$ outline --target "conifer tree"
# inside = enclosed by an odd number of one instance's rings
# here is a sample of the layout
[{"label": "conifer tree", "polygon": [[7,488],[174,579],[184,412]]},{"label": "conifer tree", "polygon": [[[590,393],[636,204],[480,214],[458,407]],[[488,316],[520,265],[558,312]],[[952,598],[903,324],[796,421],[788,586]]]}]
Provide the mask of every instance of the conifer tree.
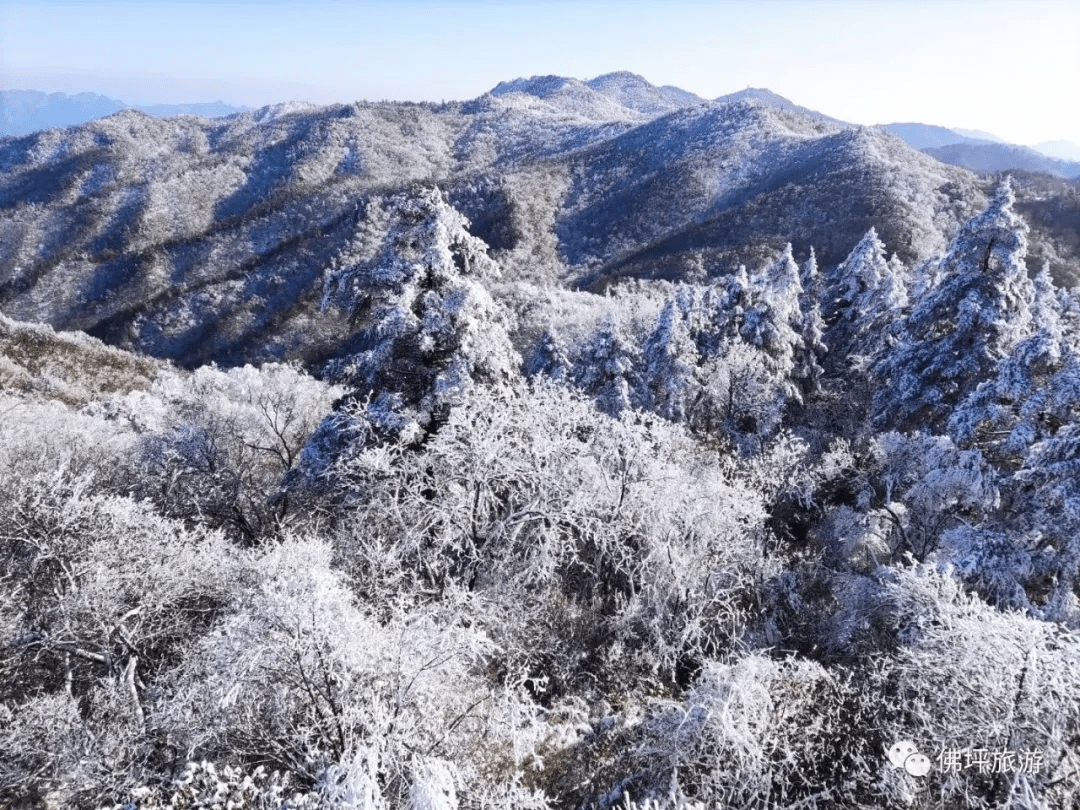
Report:
[{"label": "conifer tree", "polygon": [[599,408],[608,415],[616,416],[633,405],[633,393],[639,386],[637,369],[640,356],[640,346],[627,334],[626,327],[616,310],[606,316],[598,331],[587,341],[576,359],[572,376],[574,383],[594,397]]},{"label": "conifer tree", "polygon": [[888,261],[885,257],[885,246],[872,227],[835,271],[834,276],[838,294],[833,303],[832,324],[827,337],[837,362],[842,362],[852,356],[872,357],[885,347],[887,334],[907,303],[906,271],[896,254]]},{"label": "conifer tree", "polygon": [[801,396],[792,379],[795,366],[795,353],[805,346],[801,333],[803,318],[800,301],[803,292],[800,280],[800,271],[794,260],[790,242],[778,258],[752,280],[750,291],[750,305],[746,308],[739,334],[752,347],[763,350],[771,361],[772,370],[789,398],[799,400]]},{"label": "conifer tree", "polygon": [[303,465],[309,476],[325,469],[339,455],[385,439],[414,443],[431,434],[475,384],[510,386],[518,375],[521,362],[508,337],[509,316],[479,281],[499,275],[498,264],[488,257],[484,242],[468,233],[468,220],[450,206],[439,189],[429,188],[370,204],[354,239],[333,262],[325,285],[324,306],[335,306],[350,313],[359,327],[351,342],[360,349],[328,365],[328,377],[352,390],[314,434],[305,449]]},{"label": "conifer tree", "polygon": [[987,210],[965,223],[938,265],[939,283],[927,291],[904,322],[906,338],[876,364],[875,370],[886,383],[877,391],[874,404],[877,421],[884,425],[937,424],[947,417],[952,408],[996,372],[999,364],[1031,330],[1034,289],[1026,273],[1027,226],[1013,210],[1015,196],[1007,180]]},{"label": "conifer tree", "polygon": [[524,374],[530,378],[539,375],[545,375],[556,381],[565,381],[569,375],[572,367],[572,363],[564,342],[560,335],[551,329],[546,329],[541,335],[525,362],[524,367]]},{"label": "conifer tree", "polygon": [[699,359],[697,347],[691,333],[692,302],[684,295],[669,300],[663,307],[656,327],[646,342],[643,356],[644,368],[640,399],[642,407],[649,409],[672,421],[685,422],[696,385],[696,372]]},{"label": "conifer tree", "polygon": [[810,255],[801,270],[800,281],[803,291],[800,301],[800,309],[802,314],[801,331],[804,345],[796,351],[794,375],[799,383],[804,400],[820,391],[822,377],[824,373],[823,363],[828,353],[828,348],[824,341],[825,326],[821,311],[821,277],[818,270],[815,252],[812,247]]}]

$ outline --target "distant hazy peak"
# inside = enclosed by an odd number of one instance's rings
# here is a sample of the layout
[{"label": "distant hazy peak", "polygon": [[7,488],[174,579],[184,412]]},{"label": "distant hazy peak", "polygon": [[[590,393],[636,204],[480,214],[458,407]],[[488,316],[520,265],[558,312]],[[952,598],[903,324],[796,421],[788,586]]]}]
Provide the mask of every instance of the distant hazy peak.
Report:
[{"label": "distant hazy peak", "polygon": [[1013,169],[1040,172],[1065,178],[1080,178],[1080,162],[1070,162],[1048,157],[1042,153],[1028,147],[1009,144],[985,143],[964,143],[924,149],[925,152],[942,161],[967,168],[977,172],[998,172]]},{"label": "distant hazy peak", "polygon": [[0,135],[23,135],[40,130],[82,124],[127,109],[136,109],[158,117],[187,114],[209,117],[221,117],[241,112],[248,108],[232,106],[220,101],[207,103],[132,105],[103,95],[87,92],[74,94],[52,93],[30,90],[0,90]]},{"label": "distant hazy peak", "polygon": [[1080,162],[1080,146],[1070,141],[1064,140],[1056,140],[1043,142],[1035,145],[1034,149],[1049,157],[1061,160]]},{"label": "distant hazy peak", "polygon": [[957,127],[952,127],[951,130],[956,133],[972,139],[986,141],[992,143],[1007,143],[1005,140],[989,132],[978,130],[965,129]]},{"label": "distant hazy peak", "polygon": [[939,126],[912,122],[885,124],[882,128],[898,136],[917,149],[935,148],[957,144],[985,144],[995,142],[990,140],[974,138],[959,131]]}]

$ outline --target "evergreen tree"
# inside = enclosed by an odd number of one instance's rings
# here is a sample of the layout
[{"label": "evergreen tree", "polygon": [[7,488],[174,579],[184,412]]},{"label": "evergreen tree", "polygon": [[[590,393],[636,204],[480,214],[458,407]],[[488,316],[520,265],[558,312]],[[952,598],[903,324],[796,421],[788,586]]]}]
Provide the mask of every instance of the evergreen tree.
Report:
[{"label": "evergreen tree", "polygon": [[656,327],[646,342],[643,356],[644,366],[640,398],[641,407],[651,410],[672,421],[685,421],[696,389],[696,374],[699,358],[696,344],[691,333],[692,316],[692,301],[686,294],[671,299],[664,305]]},{"label": "evergreen tree", "polygon": [[824,373],[823,363],[828,353],[828,347],[824,341],[825,326],[821,311],[821,276],[818,270],[815,252],[812,247],[810,255],[801,270],[800,281],[803,291],[800,301],[800,308],[802,315],[801,332],[804,344],[796,351],[794,377],[798,380],[804,400],[820,391],[822,377]]},{"label": "evergreen tree", "polygon": [[959,442],[976,442],[985,448],[997,446],[1006,453],[1022,452],[1035,441],[1042,438],[1048,426],[1060,424],[1053,412],[1053,403],[1062,380],[1068,376],[1071,352],[1062,306],[1050,278],[1046,266],[1034,280],[1034,301],[1031,309],[1034,332],[1016,345],[1011,354],[1002,361],[994,378],[983,383],[960,404],[949,420],[949,430]]},{"label": "evergreen tree", "polygon": [[832,322],[828,335],[828,342],[838,363],[852,356],[873,357],[886,345],[885,337],[907,303],[906,271],[896,254],[888,262],[885,257],[885,246],[872,227],[835,271],[836,297],[833,303]]},{"label": "evergreen tree", "polygon": [[902,342],[875,364],[875,370],[885,382],[873,401],[878,422],[889,425],[940,423],[955,405],[996,372],[999,364],[1031,330],[1034,289],[1026,273],[1027,227],[1013,209],[1015,198],[1010,182],[1005,182],[986,211],[965,223],[938,265],[939,282],[919,300],[904,323],[906,334]]},{"label": "evergreen tree", "polygon": [[327,365],[327,376],[352,390],[315,432],[305,449],[303,465],[307,478],[321,473],[340,455],[386,439],[416,443],[432,433],[475,384],[510,386],[519,373],[520,360],[508,337],[509,316],[480,282],[498,276],[499,266],[487,256],[485,243],[467,232],[468,220],[451,207],[438,189],[422,189],[415,193],[396,195],[383,203],[371,202],[353,240],[334,261],[325,286],[324,307],[335,306],[350,313],[360,328],[350,341],[359,350]]},{"label": "evergreen tree", "polygon": [[572,377],[574,383],[595,398],[598,406],[602,411],[612,416],[616,416],[633,405],[633,393],[639,386],[637,370],[641,352],[638,345],[627,332],[623,322],[616,310],[606,316],[600,328],[586,343],[575,361]]},{"label": "evergreen tree", "polygon": [[803,292],[800,280],[800,270],[793,259],[790,242],[780,256],[752,281],[750,289],[750,305],[746,307],[739,333],[749,345],[765,352],[769,359],[772,370],[790,399],[800,400],[800,394],[792,379],[795,368],[795,353],[805,347],[802,335],[803,317],[799,302]]},{"label": "evergreen tree", "polygon": [[567,349],[560,335],[550,329],[546,329],[542,334],[524,364],[524,372],[527,377],[543,375],[560,382],[566,380],[570,373],[572,365]]}]

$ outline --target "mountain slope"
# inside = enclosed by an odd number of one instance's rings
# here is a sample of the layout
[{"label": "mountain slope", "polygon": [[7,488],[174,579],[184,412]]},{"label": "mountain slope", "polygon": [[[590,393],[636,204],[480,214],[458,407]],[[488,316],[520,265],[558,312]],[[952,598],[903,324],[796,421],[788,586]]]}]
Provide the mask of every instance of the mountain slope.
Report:
[{"label": "mountain slope", "polygon": [[1061,140],[1042,142],[1035,145],[1034,149],[1049,157],[1059,160],[1080,162],[1080,147],[1069,141]]},{"label": "mountain slope", "polygon": [[847,125],[846,123],[816,111],[795,104],[786,98],[764,88],[748,88],[747,89],[715,98],[716,102],[727,103],[753,101],[759,102],[768,106],[800,114],[815,120]]},{"label": "mountain slope", "polygon": [[942,127],[917,123],[894,123],[883,125],[884,129],[901,138],[914,147],[921,149],[941,147],[954,144],[986,144],[992,141],[962,134],[955,130]]}]

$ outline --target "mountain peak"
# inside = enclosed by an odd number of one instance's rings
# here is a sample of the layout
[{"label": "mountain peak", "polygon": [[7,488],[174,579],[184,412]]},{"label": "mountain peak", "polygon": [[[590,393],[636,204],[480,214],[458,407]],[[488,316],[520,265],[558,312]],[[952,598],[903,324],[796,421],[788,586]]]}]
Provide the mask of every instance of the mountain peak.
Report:
[{"label": "mountain peak", "polygon": [[603,90],[614,86],[621,87],[641,87],[655,89],[655,87],[643,77],[630,71],[616,71],[601,75],[585,82],[586,85],[595,90]]},{"label": "mountain peak", "polygon": [[560,103],[569,104],[579,110],[594,107],[600,110],[625,110],[634,116],[643,115],[653,117],[701,103],[704,100],[693,94],[675,87],[657,87],[641,76],[628,71],[619,71],[605,74],[584,82],[576,79],[552,75],[516,79],[499,83],[490,93],[496,97],[514,93],[522,93],[547,101],[558,99]]},{"label": "mountain peak", "polygon": [[619,71],[599,76],[586,82],[586,86],[610,98],[625,107],[640,113],[656,115],[703,103],[703,99],[690,92],[671,86],[657,87],[641,76],[628,71]]},{"label": "mountain peak", "polygon": [[716,98],[715,101],[720,103],[757,102],[767,106],[801,114],[817,121],[823,121],[840,124],[846,123],[834,118],[796,104],[784,97],[766,88],[748,88]]},{"label": "mountain peak", "polygon": [[722,102],[733,102],[751,100],[760,101],[775,106],[793,109],[797,106],[788,99],[777,94],[766,88],[755,88],[747,87],[746,89],[722,96],[715,100]]},{"label": "mountain peak", "polygon": [[494,89],[490,91],[492,96],[500,96],[512,93],[523,93],[545,99],[569,87],[582,84],[579,80],[553,75],[545,75],[521,78],[500,82]]}]

